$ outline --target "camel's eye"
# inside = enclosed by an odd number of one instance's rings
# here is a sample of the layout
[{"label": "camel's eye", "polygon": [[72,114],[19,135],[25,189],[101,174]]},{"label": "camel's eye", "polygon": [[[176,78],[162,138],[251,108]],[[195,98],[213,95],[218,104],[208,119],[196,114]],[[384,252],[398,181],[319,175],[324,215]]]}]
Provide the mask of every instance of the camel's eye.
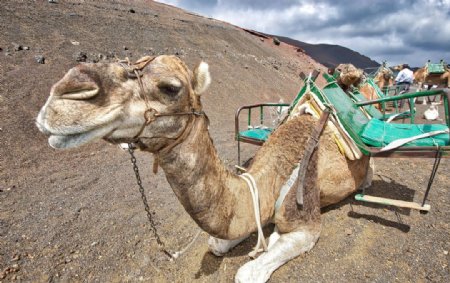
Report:
[{"label": "camel's eye", "polygon": [[162,92],[172,97],[176,96],[180,91],[182,87],[180,83],[175,84],[171,83],[162,83],[158,85],[158,87],[160,90]]}]

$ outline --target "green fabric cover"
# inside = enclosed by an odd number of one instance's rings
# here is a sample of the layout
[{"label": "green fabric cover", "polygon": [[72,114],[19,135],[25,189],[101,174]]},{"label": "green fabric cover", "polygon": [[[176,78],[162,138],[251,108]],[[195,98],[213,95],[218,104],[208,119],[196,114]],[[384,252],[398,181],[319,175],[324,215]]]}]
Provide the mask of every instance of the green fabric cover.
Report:
[{"label": "green fabric cover", "polygon": [[429,73],[434,73],[441,74],[445,72],[444,65],[440,63],[434,64],[430,63],[426,65]]},{"label": "green fabric cover", "polygon": [[346,129],[352,128],[357,133],[361,132],[366,124],[369,122],[369,118],[367,118],[364,114],[348,95],[335,83],[331,83],[323,88],[323,92],[325,96],[333,106],[334,106],[338,116]]},{"label": "green fabric cover", "polygon": [[273,130],[274,129],[267,128],[261,129],[263,128],[255,128],[257,129],[252,129],[244,131],[239,132],[239,136],[244,137],[250,138],[258,140],[266,141]]},{"label": "green fabric cover", "polygon": [[[363,141],[367,144],[374,147],[382,147],[396,140],[415,136],[439,130],[445,130],[449,128],[445,125],[439,124],[400,124],[388,123],[375,119],[371,119],[360,134]],[[445,133],[412,141],[402,146],[433,146],[437,145],[442,146],[446,146],[450,144],[449,139],[449,134]]]}]

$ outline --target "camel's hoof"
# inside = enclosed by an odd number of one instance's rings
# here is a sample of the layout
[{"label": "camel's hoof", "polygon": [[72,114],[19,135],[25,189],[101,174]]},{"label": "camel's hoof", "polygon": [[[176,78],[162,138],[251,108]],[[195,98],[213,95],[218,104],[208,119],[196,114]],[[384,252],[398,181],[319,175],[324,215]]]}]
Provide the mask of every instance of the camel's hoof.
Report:
[{"label": "camel's hoof", "polygon": [[209,251],[215,255],[218,256],[222,256],[226,253],[231,249],[244,240],[247,236],[240,238],[232,240],[225,240],[217,238],[211,236],[208,240]]},{"label": "camel's hoof", "polygon": [[208,240],[208,247],[210,252],[219,257],[224,255],[227,251],[223,244],[224,241],[222,240],[211,236]]},{"label": "camel's hoof", "polygon": [[240,267],[235,277],[235,283],[263,283],[269,280],[271,273],[268,273],[267,270],[263,270],[260,265],[259,265],[257,260],[253,260]]}]

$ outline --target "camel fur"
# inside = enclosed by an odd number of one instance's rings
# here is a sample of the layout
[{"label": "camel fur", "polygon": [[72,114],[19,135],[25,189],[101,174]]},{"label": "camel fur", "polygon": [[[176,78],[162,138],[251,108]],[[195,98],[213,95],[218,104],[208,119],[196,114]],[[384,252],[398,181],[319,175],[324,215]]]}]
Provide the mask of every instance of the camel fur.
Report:
[{"label": "camel fur", "polygon": [[[55,148],[65,148],[76,147],[101,138],[113,144],[135,142],[141,150],[155,154],[173,191],[187,212],[203,230],[212,235],[209,240],[210,250],[217,255],[222,255],[256,230],[252,200],[246,183],[221,162],[208,131],[208,118],[204,115],[170,115],[174,113],[187,113],[193,109],[200,114],[202,110],[200,96],[208,87],[210,80],[208,65],[202,62],[192,72],[178,57],[161,55],[155,58],[142,70],[141,84],[120,64],[81,64],[69,70],[63,78],[52,87],[49,98],[40,111],[36,121],[38,128],[48,136],[49,144]],[[261,221],[263,225],[273,222],[276,228],[274,233],[270,236],[268,250],[240,268],[235,277],[236,282],[265,282],[278,267],[301,254],[310,251],[321,234],[320,207],[340,201],[363,185],[370,183],[369,157],[354,161],[350,161],[340,154],[329,131],[325,131],[308,167],[305,182],[303,209],[299,209],[295,201],[295,189],[291,190],[276,215],[274,205],[280,191],[303,156],[306,143],[316,122],[313,118],[307,115],[302,115],[282,124],[270,137],[257,153],[248,173],[254,177],[259,191]],[[148,112],[168,115],[148,118]]]}]

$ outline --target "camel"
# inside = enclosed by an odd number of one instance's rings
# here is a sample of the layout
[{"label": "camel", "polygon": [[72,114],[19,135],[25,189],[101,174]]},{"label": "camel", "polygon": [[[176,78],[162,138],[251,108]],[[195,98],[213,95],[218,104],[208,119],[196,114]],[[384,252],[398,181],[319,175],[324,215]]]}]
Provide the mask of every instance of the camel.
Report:
[{"label": "camel", "polygon": [[[186,211],[202,229],[210,235],[208,242],[210,251],[220,257],[257,230],[252,198],[248,185],[249,180],[235,173],[221,162],[208,131],[208,118],[202,109],[201,96],[207,89],[211,80],[207,63],[201,62],[192,72],[182,60],[174,56],[161,55],[156,57],[144,57],[133,64],[115,63],[83,63],[72,68],[51,89],[49,98],[40,111],[36,120],[37,127],[47,136],[51,147],[60,149],[77,147],[97,139],[103,139],[110,143],[134,143],[140,150],[154,154],[155,160],[163,170],[169,184]],[[235,282],[266,282],[277,268],[292,259],[311,250],[319,238],[321,229],[320,208],[341,201],[359,188],[370,184],[372,176],[368,156],[352,162],[340,154],[329,130],[325,129],[307,167],[307,173],[304,181],[303,206],[297,205],[295,190],[289,190],[280,206],[275,206],[282,187],[288,185],[288,180],[294,176],[293,170],[301,161],[305,151],[305,145],[317,121],[307,114],[292,118],[279,127],[257,153],[247,172],[253,179],[259,192],[260,221],[263,226],[274,222],[276,230],[270,235],[267,247],[257,258],[240,267],[235,277]]]},{"label": "camel", "polygon": [[374,81],[379,87],[382,90],[393,85],[394,83],[394,78],[392,70],[386,66],[384,61],[383,63],[377,71],[374,77]]},{"label": "camel", "polygon": [[[429,90],[435,85],[439,87],[446,87],[450,88],[450,69],[444,64],[444,71],[442,74],[436,73],[429,73],[428,69],[428,65],[429,61],[424,67],[417,69],[414,73],[414,81],[418,86],[417,91],[421,91],[424,85],[427,85],[427,90]],[[427,102],[431,103],[432,102],[430,97],[426,97],[428,98],[423,100],[423,104],[426,104]]]},{"label": "camel", "polygon": [[[337,81],[341,88],[345,91],[349,90],[352,86],[358,88],[359,92],[368,100],[372,100],[376,99],[381,98],[378,94],[374,87],[367,82],[363,70],[357,68],[351,64],[340,64],[336,69],[340,72]],[[376,107],[380,108],[381,106],[377,104]]]},{"label": "camel", "polygon": [[418,85],[418,91],[422,90],[424,84],[428,85],[428,89],[429,89],[434,85],[442,86],[446,87],[450,87],[450,70],[446,67],[444,67],[444,71],[442,74],[436,73],[438,74],[430,73],[428,72],[428,68],[429,67],[425,66],[424,67],[417,69],[414,73],[414,80]]},{"label": "camel", "polygon": [[340,72],[339,73],[339,77],[337,79],[338,83],[345,91],[349,89],[352,85],[356,87],[363,82],[364,78],[364,72],[360,69],[356,68],[354,65],[350,64],[339,64],[335,69]]}]

